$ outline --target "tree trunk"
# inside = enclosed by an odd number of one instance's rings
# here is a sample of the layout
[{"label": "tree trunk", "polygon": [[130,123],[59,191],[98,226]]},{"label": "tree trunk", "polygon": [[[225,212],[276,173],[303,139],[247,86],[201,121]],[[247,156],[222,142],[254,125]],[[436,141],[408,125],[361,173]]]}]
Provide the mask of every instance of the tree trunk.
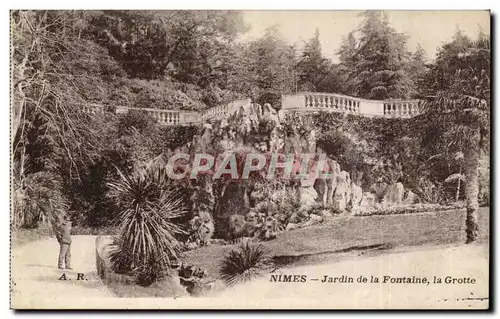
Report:
[{"label": "tree trunk", "polygon": [[478,196],[479,192],[478,181],[479,154],[480,152],[478,144],[479,140],[479,129],[474,129],[470,137],[469,142],[470,142],[469,147],[466,147],[464,154],[465,166],[464,164],[465,182],[465,193],[467,213],[466,216],[466,243],[471,243],[477,240],[479,230],[478,228],[477,213],[479,205],[478,202]]},{"label": "tree trunk", "polygon": [[[456,191],[456,195],[455,198],[456,202],[458,202],[460,193],[461,180],[460,177],[458,179]],[[460,166],[459,173],[460,174],[462,174],[462,169]]]}]

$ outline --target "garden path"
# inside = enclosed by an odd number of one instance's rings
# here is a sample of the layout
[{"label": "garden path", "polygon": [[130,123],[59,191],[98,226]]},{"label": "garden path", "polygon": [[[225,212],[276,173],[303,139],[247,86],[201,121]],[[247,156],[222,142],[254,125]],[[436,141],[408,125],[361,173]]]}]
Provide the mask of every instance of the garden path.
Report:
[{"label": "garden path", "polygon": [[29,243],[21,247],[12,249],[11,258],[11,306],[15,308],[51,308],[55,303],[60,308],[70,308],[75,305],[69,299],[84,299],[90,303],[96,298],[114,297],[112,293],[104,286],[97,275],[95,263],[95,236],[80,235],[82,236],[73,236],[72,251],[72,264],[73,270],[61,270],[57,268],[57,261],[59,250],[59,246],[55,238],[50,238]]}]

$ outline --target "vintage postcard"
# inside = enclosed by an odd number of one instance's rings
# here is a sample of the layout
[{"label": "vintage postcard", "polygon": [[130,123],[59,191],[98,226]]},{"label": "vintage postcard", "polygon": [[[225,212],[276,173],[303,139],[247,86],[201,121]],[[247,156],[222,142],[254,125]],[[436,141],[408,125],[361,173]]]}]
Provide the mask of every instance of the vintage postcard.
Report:
[{"label": "vintage postcard", "polygon": [[491,36],[489,11],[218,11],[175,10],[139,11],[117,10],[11,10],[10,15],[11,95],[11,309],[490,309],[490,210]]}]

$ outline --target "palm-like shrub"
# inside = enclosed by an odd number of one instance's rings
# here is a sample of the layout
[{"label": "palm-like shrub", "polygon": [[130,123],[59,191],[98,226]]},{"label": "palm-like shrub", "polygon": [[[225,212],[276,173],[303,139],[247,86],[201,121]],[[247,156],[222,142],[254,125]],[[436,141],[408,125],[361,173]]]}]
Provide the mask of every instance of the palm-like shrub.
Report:
[{"label": "palm-like shrub", "polygon": [[118,180],[107,183],[110,190],[108,195],[118,205],[120,213],[116,217],[116,221],[119,227],[116,246],[111,252],[110,256],[114,269],[120,272],[129,272],[137,276],[138,283],[147,286],[167,273],[171,264],[176,261],[180,248],[180,244],[176,236],[184,232],[175,220],[182,216],[185,212],[182,200],[173,189],[167,178],[164,170],[160,168],[145,168],[134,171],[131,175],[126,175],[118,171]]},{"label": "palm-like shrub", "polygon": [[264,247],[261,245],[252,244],[248,241],[241,244],[238,248],[231,251],[223,260],[219,270],[222,280],[229,286],[242,282],[247,282],[261,275],[268,266],[268,259],[265,254]]}]

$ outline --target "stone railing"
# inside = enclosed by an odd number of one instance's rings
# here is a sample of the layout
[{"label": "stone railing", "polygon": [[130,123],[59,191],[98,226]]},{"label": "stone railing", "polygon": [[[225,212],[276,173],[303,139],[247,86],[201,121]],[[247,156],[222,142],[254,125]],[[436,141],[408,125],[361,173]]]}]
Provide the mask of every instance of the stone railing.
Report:
[{"label": "stone railing", "polygon": [[[279,112],[280,116],[293,112],[316,112],[321,111],[345,113],[371,117],[402,118],[408,118],[418,115],[420,111],[421,101],[417,100],[370,100],[336,94],[302,92],[302,93],[282,95],[282,106]],[[112,112],[119,114],[127,113],[132,110],[144,112],[156,119],[161,125],[186,125],[203,123],[210,120],[226,118],[237,112],[242,108],[248,109],[252,103],[250,98],[237,100],[199,112],[195,111],[155,109],[151,108],[107,107],[96,104],[89,104],[83,105],[84,111],[91,114],[99,114],[109,109]]]},{"label": "stone railing", "polygon": [[370,100],[335,94],[302,92],[302,93],[282,95],[282,107],[279,113],[284,114],[291,112],[315,112],[319,111],[338,112],[349,114],[354,114],[371,117],[375,116],[386,117],[411,117],[419,114],[419,108],[420,102],[417,100],[406,101],[396,100]]},{"label": "stone railing", "polygon": [[190,111],[174,110],[153,109],[147,108],[142,108],[140,109],[136,109],[146,113],[156,119],[160,124],[165,125],[177,125],[195,123],[200,123],[200,117],[199,113]]},{"label": "stone railing", "polygon": [[85,112],[93,114],[99,113],[103,113],[105,109],[109,109],[110,112],[114,112],[116,114],[123,114],[127,113],[131,111],[136,111],[143,112],[147,114],[156,119],[159,124],[164,125],[183,125],[196,124],[201,122],[201,118],[199,113],[195,111],[175,110],[158,109],[148,108],[132,108],[120,106],[114,107],[105,108],[105,106],[94,104],[83,105]]},{"label": "stone railing", "polygon": [[417,100],[402,101],[396,100],[391,101],[387,100],[383,102],[384,112],[384,116],[387,117],[403,117],[403,118],[416,116],[420,113],[420,109],[421,101]]},{"label": "stone railing", "polygon": [[219,119],[226,118],[231,115],[239,111],[243,107],[249,107],[251,103],[251,99],[247,98],[248,99],[243,99],[237,100],[205,110],[200,113],[201,120],[204,121],[211,119]]},{"label": "stone railing", "polygon": [[92,114],[100,114],[104,113],[104,106],[99,104],[95,104],[94,103],[90,104],[82,104],[82,108],[85,113]]}]

